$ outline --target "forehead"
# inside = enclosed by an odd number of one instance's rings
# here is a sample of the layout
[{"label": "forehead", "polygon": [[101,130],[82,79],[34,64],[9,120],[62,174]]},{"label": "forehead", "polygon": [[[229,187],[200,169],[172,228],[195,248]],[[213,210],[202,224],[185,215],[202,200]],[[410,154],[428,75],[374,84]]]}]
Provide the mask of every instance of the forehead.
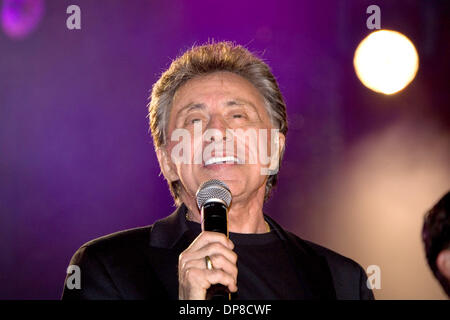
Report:
[{"label": "forehead", "polygon": [[176,109],[187,103],[210,103],[222,98],[245,99],[250,101],[256,105],[263,107],[264,101],[262,96],[258,90],[246,79],[236,74],[229,72],[216,72],[211,74],[197,77],[188,81],[179,88],[174,95],[173,104],[173,108]]}]

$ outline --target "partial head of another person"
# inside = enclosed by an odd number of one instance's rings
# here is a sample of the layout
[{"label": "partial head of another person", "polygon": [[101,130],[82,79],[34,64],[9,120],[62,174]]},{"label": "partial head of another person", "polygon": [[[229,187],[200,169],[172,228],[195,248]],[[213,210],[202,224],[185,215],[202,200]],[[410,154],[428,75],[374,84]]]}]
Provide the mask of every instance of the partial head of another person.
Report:
[{"label": "partial head of another person", "polygon": [[424,244],[427,261],[434,275],[440,283],[446,293],[450,298],[450,192],[447,192],[427,213],[425,216],[422,232],[422,239]]}]

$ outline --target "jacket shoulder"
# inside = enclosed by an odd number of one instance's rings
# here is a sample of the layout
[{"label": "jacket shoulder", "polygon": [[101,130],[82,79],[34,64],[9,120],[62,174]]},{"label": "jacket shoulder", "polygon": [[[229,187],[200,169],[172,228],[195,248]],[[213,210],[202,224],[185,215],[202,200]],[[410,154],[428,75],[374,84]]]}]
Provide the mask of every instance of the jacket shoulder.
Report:
[{"label": "jacket shoulder", "polygon": [[367,279],[367,275],[361,265],[352,259],[338,253],[330,249],[310,241],[302,239],[290,232],[287,232],[298,241],[302,242],[305,245],[317,255],[326,259],[331,273],[336,291],[337,299],[343,299],[347,300],[358,299],[374,299],[372,291],[368,288],[366,283]]},{"label": "jacket shoulder", "polygon": [[330,249],[313,242],[307,240],[303,240],[315,253],[326,258],[331,267],[337,267],[346,269],[350,272],[358,272],[362,268],[357,262],[350,258],[336,252]]},{"label": "jacket shoulder", "polygon": [[150,226],[139,227],[120,231],[105,235],[95,239],[89,241],[81,245],[80,249],[85,248],[89,248],[90,251],[102,250],[102,249],[123,247],[138,246],[142,246],[142,244],[147,244],[150,238],[150,233],[153,225],[148,225]]},{"label": "jacket shoulder", "polygon": [[[116,232],[94,239],[85,243],[78,248],[72,257],[70,264],[82,267],[86,272],[101,271],[106,271],[112,274],[115,269],[127,268],[138,263],[142,265],[144,257],[143,253],[148,245],[151,230],[151,226],[145,226]],[[125,261],[129,262],[124,264]]]},{"label": "jacket shoulder", "polygon": [[82,299],[118,299],[140,297],[133,293],[137,291],[127,285],[127,277],[132,277],[136,272],[135,268],[142,270],[146,270],[146,262],[143,254],[143,250],[148,244],[151,226],[145,226],[121,231],[109,234],[92,240],[81,245],[71,258],[70,265],[78,266],[79,270],[81,271],[80,290],[69,290],[67,284],[69,274],[67,275],[63,292],[62,299],[73,299],[77,300]]}]

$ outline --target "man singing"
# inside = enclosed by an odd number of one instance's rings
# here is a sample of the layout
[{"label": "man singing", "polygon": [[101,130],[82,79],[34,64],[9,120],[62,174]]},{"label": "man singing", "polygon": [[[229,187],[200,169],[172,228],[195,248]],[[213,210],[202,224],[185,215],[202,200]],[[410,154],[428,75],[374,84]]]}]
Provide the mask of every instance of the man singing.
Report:
[{"label": "man singing", "polygon": [[[263,212],[263,205],[277,181],[277,170],[284,151],[287,128],[286,106],[276,80],[267,64],[241,46],[226,42],[220,42],[193,47],[174,61],[153,86],[149,108],[150,127],[159,164],[177,206],[175,212],[149,226],[118,232],[86,243],[77,250],[70,263],[81,269],[81,287],[69,289],[67,277],[62,299],[205,299],[208,290],[212,285],[221,284],[231,292],[231,299],[373,299],[372,291],[367,287],[365,272],[357,263],[330,250],[302,239],[284,229]],[[228,213],[228,236],[216,232],[202,231],[201,214],[196,201],[196,194],[201,184],[214,178],[225,183],[231,192],[232,198]]]}]

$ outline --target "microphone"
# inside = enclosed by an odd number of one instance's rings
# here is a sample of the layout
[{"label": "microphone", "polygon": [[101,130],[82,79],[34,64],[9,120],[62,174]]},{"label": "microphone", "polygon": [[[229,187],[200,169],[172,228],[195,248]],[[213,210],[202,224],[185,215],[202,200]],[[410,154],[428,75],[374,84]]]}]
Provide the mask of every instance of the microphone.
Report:
[{"label": "microphone", "polygon": [[[218,232],[224,234],[228,237],[227,214],[232,198],[231,193],[227,185],[219,180],[213,179],[203,183],[199,188],[196,194],[198,208],[201,210],[202,228],[203,231],[209,231]],[[228,288],[221,284],[214,284],[207,290],[206,297],[207,300],[218,300],[223,301],[231,298]]]}]

